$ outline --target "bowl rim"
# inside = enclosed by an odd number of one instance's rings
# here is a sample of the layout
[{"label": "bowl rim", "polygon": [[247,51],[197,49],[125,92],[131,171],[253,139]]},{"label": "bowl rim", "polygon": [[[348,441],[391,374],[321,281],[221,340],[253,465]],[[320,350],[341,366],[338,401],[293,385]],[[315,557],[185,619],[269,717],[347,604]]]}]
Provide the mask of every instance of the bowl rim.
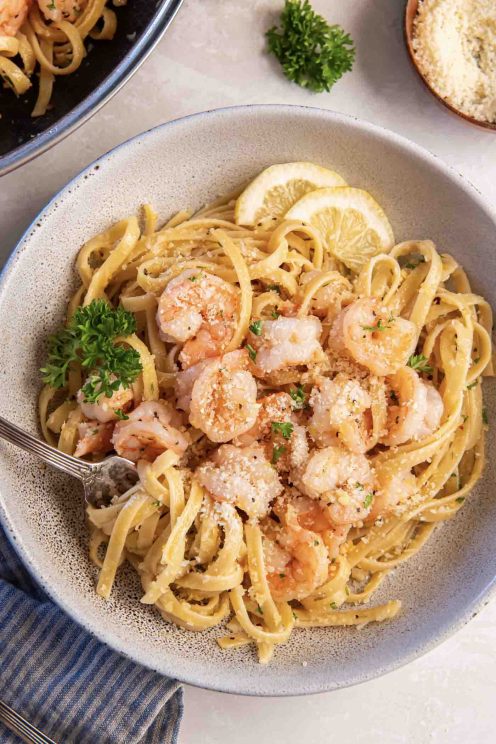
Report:
[{"label": "bowl rim", "polygon": [[103,107],[125,84],[135,73],[153,50],[170,25],[184,0],[163,0],[140,38],[108,76],[76,106],[63,116],[52,126],[42,131],[39,135],[17,147],[0,156],[0,178],[18,168],[47,151],[81,126]]},{"label": "bowl rim", "polygon": [[[226,693],[260,697],[276,697],[301,696],[326,692],[353,686],[382,676],[406,665],[437,647],[465,625],[483,609],[496,594],[496,574],[472,600],[460,608],[440,630],[419,642],[416,647],[379,667],[361,674],[350,675],[349,681],[337,685],[316,679],[315,685],[307,682],[305,688],[294,691],[277,690],[273,692],[256,691],[250,681],[239,687],[223,685],[221,674],[215,684],[205,684],[196,676],[189,674],[177,674],[168,664],[165,656],[159,663],[125,647],[119,640],[86,617],[78,615],[78,611],[71,606],[60,593],[57,587],[47,586],[23,542],[23,535],[15,529],[9,517],[4,497],[0,490],[0,522],[12,546],[33,578],[54,603],[59,607],[75,622],[101,642],[132,661],[156,672],[196,687]],[[316,116],[370,133],[420,158],[443,175],[456,183],[487,215],[494,224],[496,236],[496,210],[467,178],[432,152],[401,135],[386,128],[354,116],[310,106],[283,104],[247,104],[211,109],[170,120],[133,136],[100,156],[78,173],[51,198],[24,232],[0,272],[0,296],[18,255],[29,240],[36,227],[59,199],[65,197],[77,183],[98,166],[119,152],[130,149],[139,141],[145,141],[160,131],[165,131],[201,120],[236,116],[251,112],[269,112],[298,116]]]}]

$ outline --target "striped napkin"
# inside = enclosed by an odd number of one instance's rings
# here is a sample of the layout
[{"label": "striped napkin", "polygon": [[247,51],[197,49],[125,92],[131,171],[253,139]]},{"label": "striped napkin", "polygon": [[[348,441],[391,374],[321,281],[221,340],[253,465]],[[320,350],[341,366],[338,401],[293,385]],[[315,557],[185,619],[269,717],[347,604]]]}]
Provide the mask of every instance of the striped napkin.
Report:
[{"label": "striped napkin", "polygon": [[[179,683],[135,664],[112,651],[86,632],[55,606],[28,575],[0,526],[0,698],[59,744],[176,744],[183,709],[182,692]],[[0,723],[0,744],[20,744],[20,740]]]}]

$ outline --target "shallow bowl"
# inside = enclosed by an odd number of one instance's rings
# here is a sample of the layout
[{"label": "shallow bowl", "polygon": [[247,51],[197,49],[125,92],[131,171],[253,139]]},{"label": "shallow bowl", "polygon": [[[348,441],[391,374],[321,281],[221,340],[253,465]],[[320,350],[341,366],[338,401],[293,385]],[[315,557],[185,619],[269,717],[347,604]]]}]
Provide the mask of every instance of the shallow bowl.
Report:
[{"label": "shallow bowl", "polygon": [[[368,189],[384,207],[394,227],[397,240],[432,238],[441,250],[453,253],[465,266],[476,290],[494,302],[496,290],[496,217],[475,189],[431,154],[395,134],[351,118],[316,109],[285,106],[248,106],[208,112],[169,123],[129,140],[84,170],[51,201],[26,233],[6,267],[0,283],[0,331],[2,342],[0,377],[0,413],[33,432],[38,431],[36,400],[46,335],[60,323],[74,282],[74,259],[83,242],[118,219],[137,211],[144,202],[151,202],[163,218],[187,206],[197,207],[252,177],[269,164],[299,160],[313,161],[341,172],[350,184]],[[420,554],[390,576],[375,599],[400,598],[404,609],[395,621],[361,628],[295,630],[288,644],[278,648],[269,667],[261,667],[249,647],[223,653],[214,641],[221,629],[195,634],[165,623],[154,609],[139,603],[140,592],[131,570],[121,570],[110,602],[95,595],[95,573],[88,559],[82,497],[75,483],[43,467],[26,454],[0,442],[0,514],[4,526],[29,569],[53,599],[79,623],[115,649],[152,669],[207,688],[256,695],[288,695],[320,692],[362,682],[400,666],[439,643],[468,620],[487,601],[496,574],[494,472],[495,458],[490,458],[484,478],[455,519],[439,528]],[[491,384],[485,383],[489,416],[496,419]],[[494,426],[489,435],[488,449],[494,444]]]}]

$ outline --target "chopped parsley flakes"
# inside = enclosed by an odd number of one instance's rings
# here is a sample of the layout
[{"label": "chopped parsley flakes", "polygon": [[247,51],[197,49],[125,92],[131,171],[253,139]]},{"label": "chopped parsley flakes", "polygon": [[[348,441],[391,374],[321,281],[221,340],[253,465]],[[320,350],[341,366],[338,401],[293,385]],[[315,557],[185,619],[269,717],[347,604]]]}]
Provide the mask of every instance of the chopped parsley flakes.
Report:
[{"label": "chopped parsley flakes", "polygon": [[257,320],[250,324],[249,329],[254,335],[259,336],[262,334],[262,320]]},{"label": "chopped parsley flakes", "polygon": [[274,445],[273,448],[273,452],[271,462],[272,464],[276,464],[279,460],[286,450],[286,447],[283,445]]},{"label": "chopped parsley flakes", "polygon": [[407,365],[418,372],[422,372],[428,374],[432,374],[433,368],[429,365],[428,360],[423,354],[417,354],[419,355],[412,354],[408,360]]},{"label": "chopped parsley flakes", "polygon": [[290,389],[289,393],[293,401],[293,409],[298,410],[304,408],[306,403],[306,397],[307,397],[302,385],[298,384],[296,388]]},{"label": "chopped parsley flakes", "polygon": [[291,422],[271,422],[271,428],[274,433],[280,433],[285,439],[289,439],[293,433],[294,427]]},{"label": "chopped parsley flakes", "polygon": [[365,497],[363,503],[364,508],[366,508],[366,509],[370,507],[372,503],[374,498],[374,494],[370,491]]},{"label": "chopped parsley flakes", "polygon": [[245,347],[248,352],[249,356],[252,361],[255,361],[257,356],[257,353],[255,349],[250,344],[246,344],[246,347]]},{"label": "chopped parsley flakes", "polygon": [[383,331],[390,328],[395,319],[391,314],[387,321],[386,326],[380,318],[379,318],[376,325],[372,326],[362,326],[362,329],[370,332]]}]

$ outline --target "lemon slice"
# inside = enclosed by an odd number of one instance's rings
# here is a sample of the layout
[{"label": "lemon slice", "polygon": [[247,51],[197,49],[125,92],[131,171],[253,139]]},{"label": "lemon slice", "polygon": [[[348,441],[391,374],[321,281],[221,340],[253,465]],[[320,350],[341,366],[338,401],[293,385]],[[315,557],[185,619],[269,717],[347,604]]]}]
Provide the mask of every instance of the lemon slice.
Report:
[{"label": "lemon slice", "polygon": [[237,199],[235,210],[235,220],[237,224],[248,225],[253,225],[270,220],[275,223],[302,197],[309,192],[319,189],[329,187],[346,186],[344,179],[337,173],[314,164],[306,162],[296,162],[275,165],[266,169],[255,178]]},{"label": "lemon slice", "polygon": [[380,253],[389,251],[394,246],[394,236],[392,228],[383,210],[370,194],[364,190],[348,187],[336,187],[317,190],[309,193],[300,199],[285,215],[285,219],[296,220],[310,224],[319,230],[326,249],[351,270],[358,273],[366,262],[372,257]]}]

